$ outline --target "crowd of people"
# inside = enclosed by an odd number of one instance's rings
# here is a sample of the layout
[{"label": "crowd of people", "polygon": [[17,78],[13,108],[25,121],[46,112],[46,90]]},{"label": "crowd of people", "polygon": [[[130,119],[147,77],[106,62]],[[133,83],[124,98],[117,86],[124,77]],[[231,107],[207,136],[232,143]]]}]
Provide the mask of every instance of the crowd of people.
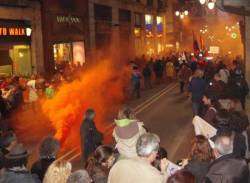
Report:
[{"label": "crowd of people", "polygon": [[55,68],[55,72],[50,78],[40,75],[33,75],[30,77],[13,76],[13,77],[0,78],[0,110],[1,118],[6,118],[14,111],[23,107],[24,106],[28,106],[28,108],[32,108],[35,112],[38,105],[37,106],[37,101],[42,98],[51,99],[53,98],[60,85],[62,85],[62,83],[69,82],[73,81],[83,69],[80,64],[72,64],[69,62],[61,62],[56,64]]},{"label": "crowd of people", "polygon": [[[162,145],[159,136],[149,131],[142,121],[136,117],[133,110],[126,106],[121,107],[114,122],[115,126],[113,130],[114,145],[103,144],[104,135],[95,127],[95,109],[87,109],[79,130],[83,163],[82,169],[74,171],[70,162],[61,159],[58,155],[60,148],[60,142],[53,137],[47,137],[42,140],[39,151],[39,159],[34,162],[30,171],[27,166],[29,155],[26,147],[18,142],[15,134],[9,126],[0,129],[0,170],[0,183],[34,183],[38,182],[51,183],[174,183],[249,183],[248,157],[249,152],[248,133],[249,121],[246,112],[245,99],[249,91],[245,78],[242,65],[239,60],[234,60],[231,65],[224,63],[222,59],[216,62],[208,61],[203,58],[184,53],[155,60],[151,59],[144,64],[132,62],[131,82],[133,87],[133,94],[140,98],[141,80],[143,79],[145,88],[150,89],[154,78],[156,85],[166,79],[171,80],[176,79],[180,84],[180,95],[185,94],[191,101],[194,119],[197,119],[214,131],[213,135],[200,127],[204,133],[197,133],[197,123],[193,122],[195,135],[191,142],[191,146],[189,154],[178,162],[173,162],[168,157],[167,150]],[[29,87],[30,93],[37,88],[31,80],[25,84]],[[18,89],[20,80],[16,79],[10,83]]]}]

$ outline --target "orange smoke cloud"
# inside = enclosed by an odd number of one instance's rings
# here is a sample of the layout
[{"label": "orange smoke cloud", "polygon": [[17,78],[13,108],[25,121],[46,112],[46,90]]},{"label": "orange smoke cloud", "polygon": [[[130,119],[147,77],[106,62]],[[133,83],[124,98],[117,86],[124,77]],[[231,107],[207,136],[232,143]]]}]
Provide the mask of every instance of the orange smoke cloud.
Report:
[{"label": "orange smoke cloud", "polygon": [[51,126],[56,130],[55,137],[59,139],[64,146],[71,146],[79,145],[80,126],[83,119],[84,111],[88,108],[93,108],[96,112],[96,120],[97,128],[102,131],[112,117],[114,113],[122,102],[124,98],[124,93],[123,88],[125,81],[128,76],[126,73],[126,69],[114,68],[110,62],[106,61],[94,66],[81,74],[80,78],[70,83],[64,84],[60,87],[55,97],[51,100],[44,101],[42,105],[42,110],[51,123]]}]

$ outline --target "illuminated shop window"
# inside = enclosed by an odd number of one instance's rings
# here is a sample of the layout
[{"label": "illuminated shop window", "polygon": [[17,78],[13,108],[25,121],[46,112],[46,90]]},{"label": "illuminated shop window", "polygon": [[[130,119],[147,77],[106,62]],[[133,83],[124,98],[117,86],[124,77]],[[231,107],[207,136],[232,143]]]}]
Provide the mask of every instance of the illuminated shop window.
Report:
[{"label": "illuminated shop window", "polygon": [[148,14],[146,14],[145,17],[145,21],[146,25],[149,24],[153,24],[153,16]]},{"label": "illuminated shop window", "polygon": [[153,29],[153,16],[148,14],[145,15],[146,30],[146,37],[153,37],[152,31]]},{"label": "illuminated shop window", "polygon": [[77,41],[79,42],[64,43],[54,44],[53,47],[54,59],[55,63],[66,62],[73,62],[74,64],[78,64],[79,62],[82,66],[84,64],[85,60],[85,55],[84,42],[82,41]]},{"label": "illuminated shop window", "polygon": [[141,26],[142,24],[142,17],[141,19],[142,15],[143,14],[138,13],[135,13],[135,25],[137,26]]},{"label": "illuminated shop window", "polygon": [[163,32],[163,18],[161,16],[157,16],[156,20],[157,22],[157,32],[159,38],[162,34]]},{"label": "illuminated shop window", "polygon": [[141,35],[141,29],[139,28],[134,28],[134,33],[135,37],[140,37]]}]

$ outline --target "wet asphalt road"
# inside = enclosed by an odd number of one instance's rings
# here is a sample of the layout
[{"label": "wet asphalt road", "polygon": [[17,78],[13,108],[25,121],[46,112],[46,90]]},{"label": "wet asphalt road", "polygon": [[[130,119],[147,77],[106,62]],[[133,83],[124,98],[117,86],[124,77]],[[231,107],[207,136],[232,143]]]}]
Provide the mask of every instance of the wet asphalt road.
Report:
[{"label": "wet asphalt road", "polygon": [[191,141],[194,136],[193,128],[192,123],[192,110],[190,100],[188,99],[186,94],[180,94],[178,85],[173,86],[172,84],[166,87],[171,88],[164,94],[156,100],[149,106],[139,113],[137,114],[137,118],[144,122],[149,131],[158,134],[161,140],[161,144],[168,152],[168,156],[171,161],[176,161],[183,158],[187,157],[189,153]]}]

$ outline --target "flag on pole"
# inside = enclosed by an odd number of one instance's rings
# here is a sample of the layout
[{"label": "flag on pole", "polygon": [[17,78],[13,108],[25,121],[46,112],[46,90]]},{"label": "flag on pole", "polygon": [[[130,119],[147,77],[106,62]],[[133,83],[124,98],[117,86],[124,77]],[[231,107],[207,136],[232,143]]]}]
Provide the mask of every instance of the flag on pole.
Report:
[{"label": "flag on pole", "polygon": [[193,35],[193,50],[195,55],[198,55],[200,51],[199,44],[195,35],[194,31],[192,31]]},{"label": "flag on pole", "polygon": [[203,50],[204,50],[204,41],[201,34],[200,35],[200,49]]}]

